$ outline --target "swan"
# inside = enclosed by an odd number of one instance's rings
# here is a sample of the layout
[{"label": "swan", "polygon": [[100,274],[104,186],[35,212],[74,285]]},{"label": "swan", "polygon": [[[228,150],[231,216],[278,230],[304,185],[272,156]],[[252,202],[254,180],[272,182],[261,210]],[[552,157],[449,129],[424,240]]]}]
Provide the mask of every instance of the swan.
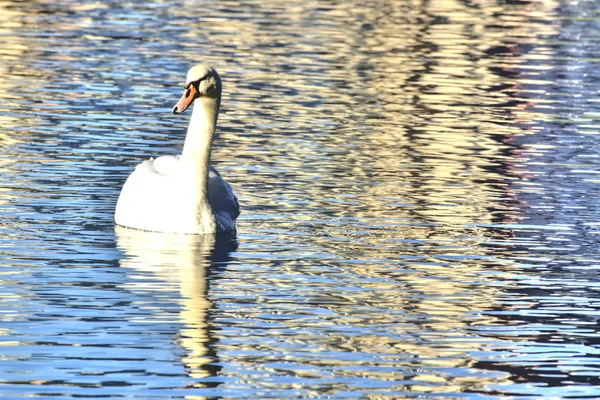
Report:
[{"label": "swan", "polygon": [[235,221],[239,214],[239,204],[230,186],[210,164],[210,157],[220,105],[222,87],[221,80],[216,70],[209,66],[201,64],[193,67],[188,71],[183,95],[173,109],[174,114],[181,114],[194,102],[193,109],[181,155],[174,156],[168,155],[145,161],[138,165],[125,182],[118,199],[115,212],[115,223],[120,226],[148,231],[189,234],[206,234],[235,229]]}]

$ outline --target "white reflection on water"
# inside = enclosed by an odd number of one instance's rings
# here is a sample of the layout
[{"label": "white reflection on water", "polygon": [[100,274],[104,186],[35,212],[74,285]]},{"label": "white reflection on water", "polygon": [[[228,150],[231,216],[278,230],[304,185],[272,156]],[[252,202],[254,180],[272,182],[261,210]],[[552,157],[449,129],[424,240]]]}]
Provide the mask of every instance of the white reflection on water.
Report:
[{"label": "white reflection on water", "polygon": [[[208,274],[213,263],[217,263],[222,267],[229,258],[229,253],[236,250],[235,233],[196,235],[184,235],[157,233],[130,229],[116,226],[115,231],[118,248],[125,252],[119,266],[129,269],[126,290],[149,293],[165,291],[164,297],[179,298],[181,307],[178,319],[183,327],[178,334],[177,342],[185,349],[185,354],[180,360],[192,378],[203,378],[215,375],[217,370],[214,352],[207,346],[211,340],[208,318],[209,313],[214,304],[209,300],[208,287]],[[165,311],[147,303],[148,311],[158,317]],[[165,320],[171,320],[173,317],[168,309]],[[179,295],[173,296],[173,291],[178,291]]]}]

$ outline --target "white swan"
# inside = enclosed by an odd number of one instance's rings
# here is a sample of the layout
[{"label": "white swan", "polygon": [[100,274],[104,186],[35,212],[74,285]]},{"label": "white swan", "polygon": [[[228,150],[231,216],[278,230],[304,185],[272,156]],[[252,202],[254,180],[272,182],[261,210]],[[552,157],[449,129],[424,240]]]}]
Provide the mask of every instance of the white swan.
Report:
[{"label": "white swan", "polygon": [[196,65],[188,71],[184,94],[173,109],[173,113],[178,114],[184,112],[196,99],[182,152],[180,156],[164,156],[146,161],[138,165],[128,178],[121,191],[115,211],[115,223],[122,226],[150,231],[192,234],[202,234],[235,229],[235,220],[239,214],[239,206],[237,200],[230,187],[210,164],[211,147],[214,136],[220,104],[222,87],[220,77],[214,69],[205,65]]}]

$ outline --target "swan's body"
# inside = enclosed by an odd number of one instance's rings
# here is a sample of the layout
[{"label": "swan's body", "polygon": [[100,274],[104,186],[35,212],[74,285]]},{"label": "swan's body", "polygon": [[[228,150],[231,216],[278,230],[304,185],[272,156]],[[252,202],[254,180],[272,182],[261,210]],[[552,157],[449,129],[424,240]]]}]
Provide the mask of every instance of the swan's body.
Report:
[{"label": "swan's body", "polygon": [[203,65],[191,68],[188,74],[184,95],[173,110],[174,114],[182,112],[196,99],[182,154],[178,156],[164,156],[141,163],[128,178],[120,194],[115,213],[115,224],[127,227],[151,231],[192,234],[202,234],[235,229],[235,220],[239,214],[239,206],[237,200],[230,187],[210,164],[210,156],[220,104],[221,90],[220,78],[214,69]]}]

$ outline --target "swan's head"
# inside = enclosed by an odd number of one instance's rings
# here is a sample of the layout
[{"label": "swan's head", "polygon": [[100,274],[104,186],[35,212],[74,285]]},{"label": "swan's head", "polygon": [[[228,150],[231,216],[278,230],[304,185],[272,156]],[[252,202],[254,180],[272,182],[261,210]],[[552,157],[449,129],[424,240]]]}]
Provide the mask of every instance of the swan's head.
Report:
[{"label": "swan's head", "polygon": [[221,95],[221,81],[217,72],[211,67],[203,64],[199,64],[191,68],[188,72],[186,80],[184,93],[178,103],[174,106],[173,111],[174,114],[179,114],[185,111],[194,101],[197,97],[207,97],[219,100]]}]

